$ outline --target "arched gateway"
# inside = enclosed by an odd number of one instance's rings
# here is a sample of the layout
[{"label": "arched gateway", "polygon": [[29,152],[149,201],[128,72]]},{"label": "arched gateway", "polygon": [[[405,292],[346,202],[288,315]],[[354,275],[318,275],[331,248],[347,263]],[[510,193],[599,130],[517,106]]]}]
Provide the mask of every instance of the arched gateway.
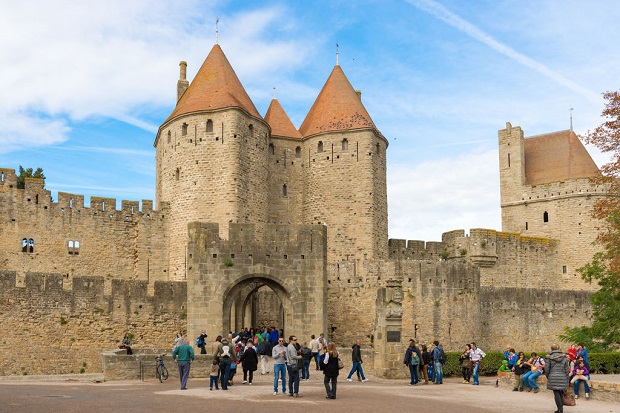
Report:
[{"label": "arched gateway", "polygon": [[228,241],[220,239],[218,224],[193,222],[188,225],[187,272],[187,318],[188,334],[190,338],[197,337],[202,329],[206,330],[210,340],[221,334],[261,322],[273,321],[276,327],[284,329],[285,333],[306,337],[326,331],[326,309],[327,287],[326,262],[326,228],[322,226],[297,226],[266,224],[258,236],[255,226],[251,224],[230,224]]}]

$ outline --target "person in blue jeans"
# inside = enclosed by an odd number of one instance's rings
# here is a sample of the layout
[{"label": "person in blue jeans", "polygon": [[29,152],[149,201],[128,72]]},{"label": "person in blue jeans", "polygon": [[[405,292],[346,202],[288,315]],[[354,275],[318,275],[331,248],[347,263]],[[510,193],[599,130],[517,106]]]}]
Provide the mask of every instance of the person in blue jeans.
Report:
[{"label": "person in blue jeans", "polygon": [[361,340],[357,339],[355,344],[352,347],[352,361],[353,365],[346,379],[348,381],[352,381],[352,375],[356,372],[359,374],[363,382],[368,381],[365,376],[362,367],[361,344]]},{"label": "person in blue jeans", "polygon": [[527,392],[534,390],[534,393],[538,393],[539,389],[535,381],[542,373],[545,363],[544,359],[536,355],[538,353],[532,352],[529,360],[525,364],[530,366],[530,371],[525,373],[523,376],[524,388],[525,386]]},{"label": "person in blue jeans", "polygon": [[479,377],[480,365],[482,358],[486,357],[486,353],[479,348],[477,346],[475,342],[471,342],[470,358],[472,363],[473,371],[472,370],[473,385],[479,385]]},{"label": "person in blue jeans", "polygon": [[273,347],[272,354],[273,363],[274,379],[274,395],[278,395],[278,381],[280,377],[282,381],[282,393],[285,394],[286,392],[286,353],[287,349],[284,345],[284,339],[279,337],[277,344]]},{"label": "person in blue jeans", "polygon": [[417,385],[418,381],[419,381],[418,368],[421,362],[421,359],[419,351],[415,345],[415,341],[410,340],[408,349],[405,354],[404,363],[409,369],[411,378],[410,385]]},{"label": "person in blue jeans", "polygon": [[440,359],[440,355],[442,351],[438,340],[436,340],[432,343],[436,346],[433,350],[434,369],[435,375],[435,384],[443,384],[443,365]]}]

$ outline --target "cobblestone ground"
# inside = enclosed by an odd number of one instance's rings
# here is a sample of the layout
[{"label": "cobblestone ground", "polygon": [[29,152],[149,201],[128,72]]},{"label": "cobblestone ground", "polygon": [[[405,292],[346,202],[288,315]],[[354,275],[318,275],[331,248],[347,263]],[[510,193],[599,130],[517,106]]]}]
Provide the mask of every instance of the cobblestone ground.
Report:
[{"label": "cobblestone ground", "polygon": [[[237,375],[235,385],[224,391],[209,390],[207,379],[189,379],[188,390],[180,391],[178,378],[172,375],[163,385],[153,379],[144,381],[96,383],[69,381],[12,380],[5,377],[0,383],[0,412],[65,412],[69,413],[120,412],[143,413],[181,411],[185,412],[204,411],[225,411],[246,409],[255,410],[256,402],[260,403],[260,411],[293,410],[297,412],[415,412],[478,412],[545,412],[550,413],[555,411],[552,392],[541,392],[537,394],[513,392],[506,388],[496,388],[494,379],[483,379],[480,386],[466,385],[455,379],[446,379],[443,385],[428,385],[408,386],[406,382],[382,380],[371,377],[369,383],[347,382],[344,375],[339,376],[337,400],[326,400],[321,376],[314,374],[309,382],[301,382],[299,398],[293,398],[281,393],[274,397],[272,375],[259,376],[252,386],[242,384]],[[576,407],[567,407],[564,412],[575,413],[620,413],[620,406],[614,403],[579,399]]]}]

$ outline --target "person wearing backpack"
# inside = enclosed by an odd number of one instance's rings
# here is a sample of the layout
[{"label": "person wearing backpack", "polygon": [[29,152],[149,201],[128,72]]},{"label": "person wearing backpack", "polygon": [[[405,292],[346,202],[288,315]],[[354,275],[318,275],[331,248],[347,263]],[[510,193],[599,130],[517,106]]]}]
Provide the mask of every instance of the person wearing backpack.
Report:
[{"label": "person wearing backpack", "polygon": [[408,367],[410,372],[411,380],[409,385],[415,386],[419,382],[419,378],[418,369],[422,359],[420,353],[419,349],[415,346],[415,341],[410,340],[408,349],[405,354],[404,363]]},{"label": "person wearing backpack", "polygon": [[199,337],[197,338],[196,343],[197,347],[199,347],[201,351],[200,354],[207,354],[206,349],[206,344],[205,340],[207,337],[205,330],[202,330],[202,331]]},{"label": "person wearing backpack", "polygon": [[215,356],[219,361],[220,365],[220,378],[221,382],[222,390],[228,390],[228,383],[230,372],[231,367],[231,363],[236,362],[236,355],[233,347],[225,337],[218,346]]},{"label": "person wearing backpack", "polygon": [[446,361],[446,356],[438,340],[436,340],[432,343],[436,346],[433,351],[434,366],[435,372],[435,384],[443,384],[443,367]]}]

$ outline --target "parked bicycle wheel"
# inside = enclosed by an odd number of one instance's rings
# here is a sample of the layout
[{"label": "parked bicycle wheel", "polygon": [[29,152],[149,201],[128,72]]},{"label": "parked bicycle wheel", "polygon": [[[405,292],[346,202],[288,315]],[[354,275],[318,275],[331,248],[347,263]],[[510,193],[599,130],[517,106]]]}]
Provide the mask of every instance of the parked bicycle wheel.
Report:
[{"label": "parked bicycle wheel", "polygon": [[169,375],[167,368],[164,366],[162,366],[162,376],[163,380],[167,380]]}]

